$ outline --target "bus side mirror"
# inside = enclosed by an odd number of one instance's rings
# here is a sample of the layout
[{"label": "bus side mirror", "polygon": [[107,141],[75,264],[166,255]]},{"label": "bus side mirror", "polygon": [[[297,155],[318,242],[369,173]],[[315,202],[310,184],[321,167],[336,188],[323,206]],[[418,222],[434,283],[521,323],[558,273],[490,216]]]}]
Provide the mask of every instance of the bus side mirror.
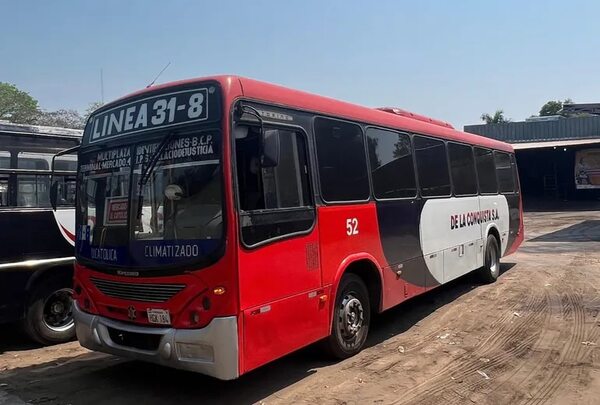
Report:
[{"label": "bus side mirror", "polygon": [[50,202],[53,209],[55,211],[57,210],[57,206],[58,188],[58,182],[57,180],[53,180],[53,181],[50,188]]},{"label": "bus side mirror", "polygon": [[268,130],[263,130],[261,136],[262,149],[261,160],[261,166],[265,168],[278,166],[280,158],[280,131],[276,129],[270,129]]}]

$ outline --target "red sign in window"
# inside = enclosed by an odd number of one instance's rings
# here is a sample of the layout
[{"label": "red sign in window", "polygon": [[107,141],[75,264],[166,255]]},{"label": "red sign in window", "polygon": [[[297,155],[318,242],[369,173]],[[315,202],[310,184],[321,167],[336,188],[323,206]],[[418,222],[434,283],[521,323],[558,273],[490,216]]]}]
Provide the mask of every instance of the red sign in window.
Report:
[{"label": "red sign in window", "polygon": [[126,225],[128,216],[128,199],[125,197],[110,197],[106,199],[105,215],[104,222],[105,226],[116,225]]}]

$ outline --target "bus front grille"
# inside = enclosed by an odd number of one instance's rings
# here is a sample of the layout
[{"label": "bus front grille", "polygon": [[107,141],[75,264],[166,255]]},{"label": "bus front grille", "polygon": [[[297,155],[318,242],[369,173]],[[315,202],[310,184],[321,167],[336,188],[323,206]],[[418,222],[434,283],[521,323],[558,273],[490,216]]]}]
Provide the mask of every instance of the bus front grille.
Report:
[{"label": "bus front grille", "polygon": [[110,297],[136,301],[149,302],[165,302],[174,296],[185,288],[185,284],[150,284],[117,282],[95,278],[90,279],[100,292]]}]

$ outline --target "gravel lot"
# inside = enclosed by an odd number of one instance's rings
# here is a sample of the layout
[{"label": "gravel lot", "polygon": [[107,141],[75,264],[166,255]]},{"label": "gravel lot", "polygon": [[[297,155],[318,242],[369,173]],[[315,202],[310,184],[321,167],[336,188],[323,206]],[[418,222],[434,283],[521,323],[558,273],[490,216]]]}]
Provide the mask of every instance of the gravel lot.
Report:
[{"label": "gravel lot", "polygon": [[42,349],[29,343],[9,325],[0,327],[0,404],[109,404],[274,403],[345,403],[502,404],[569,404],[599,404],[600,393],[600,211],[527,212],[525,224],[527,241],[515,255],[504,258],[501,278],[493,285],[480,285],[470,275],[376,317],[367,349],[353,358],[337,363],[323,361],[318,351],[311,347],[286,357],[232,382],[224,382],[202,376],[86,351],[75,342]]}]

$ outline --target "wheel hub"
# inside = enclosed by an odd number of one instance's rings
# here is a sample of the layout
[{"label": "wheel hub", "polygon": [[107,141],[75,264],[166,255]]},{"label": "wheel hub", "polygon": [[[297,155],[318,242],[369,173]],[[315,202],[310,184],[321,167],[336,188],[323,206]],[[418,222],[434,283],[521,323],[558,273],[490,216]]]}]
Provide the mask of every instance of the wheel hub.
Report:
[{"label": "wheel hub", "polygon": [[72,289],[65,288],[54,292],[46,300],[44,306],[43,321],[48,328],[54,331],[59,332],[65,331],[73,326],[72,307]]},{"label": "wheel hub", "polygon": [[364,319],[364,313],[362,303],[356,298],[348,294],[343,300],[341,306],[342,311],[340,311],[340,329],[344,338],[349,339],[355,337],[362,328]]},{"label": "wheel hub", "polygon": [[53,304],[51,310],[53,314],[61,314],[64,310],[65,307],[63,303],[61,302],[56,302],[54,303]]}]

